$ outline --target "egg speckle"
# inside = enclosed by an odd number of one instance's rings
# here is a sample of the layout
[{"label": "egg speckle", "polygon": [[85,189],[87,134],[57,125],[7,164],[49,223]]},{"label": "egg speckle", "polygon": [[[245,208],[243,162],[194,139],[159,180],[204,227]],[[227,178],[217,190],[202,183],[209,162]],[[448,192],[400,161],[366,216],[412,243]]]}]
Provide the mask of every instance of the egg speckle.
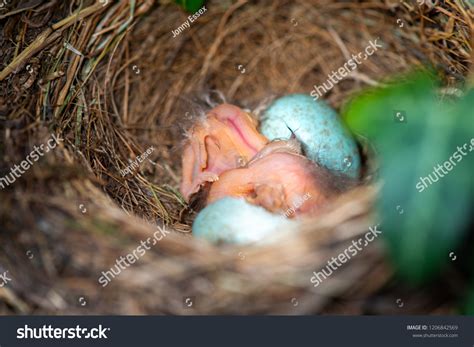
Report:
[{"label": "egg speckle", "polygon": [[225,197],[209,205],[198,214],[192,226],[193,236],[202,238],[214,243],[221,242],[227,243],[246,244],[256,242],[274,240],[278,231],[287,230],[292,228],[296,222],[290,220],[281,215],[277,215],[269,212],[261,207],[249,204],[243,198],[237,198]]},{"label": "egg speckle", "polygon": [[355,141],[343,125],[335,111],[323,101],[315,101],[311,96],[303,94],[291,94],[275,100],[265,112],[261,123],[260,130],[268,139],[288,139],[293,131],[298,140],[302,142],[303,149],[309,158],[332,171],[339,172],[353,178],[358,178],[360,170],[360,159]]}]

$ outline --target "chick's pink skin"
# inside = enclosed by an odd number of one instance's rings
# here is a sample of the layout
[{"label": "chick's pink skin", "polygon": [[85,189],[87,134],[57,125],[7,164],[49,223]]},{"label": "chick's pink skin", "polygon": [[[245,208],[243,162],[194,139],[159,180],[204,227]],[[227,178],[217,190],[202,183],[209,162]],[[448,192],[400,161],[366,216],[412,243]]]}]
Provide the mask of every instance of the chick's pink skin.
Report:
[{"label": "chick's pink skin", "polygon": [[268,140],[257,131],[257,124],[250,116],[238,107],[230,104],[223,104],[216,107],[206,114],[205,118],[198,121],[190,130],[188,134],[189,141],[185,146],[182,159],[183,169],[181,191],[187,202],[192,194],[196,193],[204,182],[216,182],[221,173],[244,165],[259,151],[264,147]]},{"label": "chick's pink skin", "polygon": [[329,199],[330,193],[319,183],[315,176],[316,165],[306,158],[291,151],[281,150],[282,146],[278,145],[266,154],[250,162],[248,167],[231,170],[222,174],[217,182],[212,184],[206,203],[209,204],[226,196],[240,197],[244,198],[250,203],[262,206],[272,212],[285,214],[291,217],[307,214],[313,214]]}]

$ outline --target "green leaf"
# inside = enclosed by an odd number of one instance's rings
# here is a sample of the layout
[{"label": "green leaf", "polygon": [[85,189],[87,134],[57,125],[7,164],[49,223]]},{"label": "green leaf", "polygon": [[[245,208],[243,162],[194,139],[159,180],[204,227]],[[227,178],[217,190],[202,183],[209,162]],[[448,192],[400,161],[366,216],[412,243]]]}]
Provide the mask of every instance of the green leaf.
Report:
[{"label": "green leaf", "polygon": [[198,11],[203,5],[205,1],[206,0],[175,0],[175,4],[176,3],[182,7],[188,12],[190,13],[194,13]]},{"label": "green leaf", "polygon": [[473,285],[468,295],[467,301],[465,309],[465,314],[468,315],[474,315],[474,285]]},{"label": "green leaf", "polygon": [[465,301],[462,303],[463,305],[461,309],[462,314],[469,315],[474,315],[474,251],[474,245],[469,255],[470,260],[469,261],[469,262],[471,266],[467,268],[469,268],[471,272],[471,282],[467,292]]},{"label": "green leaf", "polygon": [[472,209],[473,183],[472,177],[474,154],[474,125],[473,119],[474,91],[470,91],[463,99],[455,103],[442,102],[436,98],[437,82],[427,73],[417,72],[387,87],[370,91],[356,98],[347,108],[345,117],[349,127],[355,132],[367,138],[376,147],[380,169],[380,178],[383,184],[377,208],[382,221],[384,233],[392,259],[401,276],[414,283],[419,283],[436,277],[451,260],[449,256],[463,240]]}]

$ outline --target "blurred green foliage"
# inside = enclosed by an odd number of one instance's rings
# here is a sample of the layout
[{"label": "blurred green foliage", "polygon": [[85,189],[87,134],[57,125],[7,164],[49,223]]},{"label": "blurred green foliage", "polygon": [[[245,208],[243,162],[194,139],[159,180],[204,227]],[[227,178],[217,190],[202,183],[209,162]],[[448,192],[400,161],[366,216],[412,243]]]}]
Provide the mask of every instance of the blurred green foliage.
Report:
[{"label": "blurred green foliage", "polygon": [[[345,118],[352,131],[368,139],[375,147],[382,187],[377,207],[382,223],[382,228],[392,260],[400,276],[413,284],[418,284],[434,278],[456,257],[456,250],[465,239],[472,212],[474,185],[473,175],[474,147],[474,90],[468,90],[460,100],[443,101],[436,95],[439,85],[429,72],[415,72],[391,84],[387,87],[370,90],[355,98],[345,110]],[[421,178],[430,175],[431,182],[424,178],[425,185],[420,183]],[[459,151],[459,147],[467,154],[463,156]],[[433,172],[438,168],[438,176]],[[443,172],[438,166],[443,166]]]},{"label": "blurred green foliage", "polygon": [[470,290],[470,291],[468,294],[467,302],[463,313],[469,315],[474,315],[474,284],[472,284]]},{"label": "blurred green foliage", "polygon": [[175,0],[175,4],[176,3],[182,7],[188,12],[190,13],[194,13],[200,9],[203,5],[205,1],[206,0]]}]

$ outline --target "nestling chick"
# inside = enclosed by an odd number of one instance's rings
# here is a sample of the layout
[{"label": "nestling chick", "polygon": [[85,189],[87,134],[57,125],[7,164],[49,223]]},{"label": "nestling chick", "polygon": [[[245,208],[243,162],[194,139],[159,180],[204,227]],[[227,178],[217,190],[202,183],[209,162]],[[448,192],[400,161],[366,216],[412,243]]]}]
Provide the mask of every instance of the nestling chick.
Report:
[{"label": "nestling chick", "polygon": [[188,202],[192,194],[196,193],[205,182],[213,182],[218,180],[220,174],[228,170],[245,166],[249,160],[267,144],[268,140],[257,131],[257,124],[251,117],[237,106],[222,104],[211,110],[190,129],[187,135],[189,140],[185,147],[182,160],[183,168],[181,192]]},{"label": "nestling chick", "polygon": [[212,242],[245,243],[276,239],[274,234],[282,230],[290,230],[300,222],[286,218],[318,215],[328,201],[358,182],[360,162],[355,141],[344,129],[335,112],[323,104],[317,104],[305,95],[292,95],[276,100],[267,111],[260,130],[271,138],[271,142],[257,130],[256,122],[238,107],[224,104],[213,109],[191,129],[183,157],[183,179],[181,191],[194,210],[205,207],[198,215],[193,225],[193,233]]},{"label": "nestling chick", "polygon": [[323,204],[340,191],[337,178],[324,169],[300,154],[299,142],[294,138],[287,141],[275,141],[268,144],[244,167],[231,170],[222,173],[217,181],[212,183],[206,203],[210,204],[222,198],[227,196],[244,198],[249,203],[261,206],[269,211],[280,214],[286,214],[289,218],[304,214],[315,214]]}]

